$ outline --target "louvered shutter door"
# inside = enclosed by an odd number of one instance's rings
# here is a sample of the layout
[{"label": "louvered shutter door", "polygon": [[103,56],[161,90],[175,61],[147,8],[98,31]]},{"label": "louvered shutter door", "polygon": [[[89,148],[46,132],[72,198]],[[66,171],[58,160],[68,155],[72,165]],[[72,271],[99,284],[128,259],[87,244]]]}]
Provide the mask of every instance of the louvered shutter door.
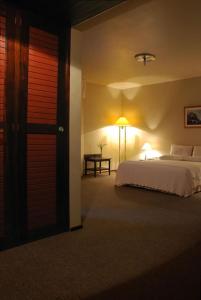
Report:
[{"label": "louvered shutter door", "polygon": [[57,168],[56,164],[57,144],[56,134],[57,118],[57,97],[58,75],[58,39],[56,35],[49,33],[45,31],[30,27],[29,36],[28,71],[28,92],[27,115],[27,127],[28,129],[27,140],[27,225],[29,231],[55,225],[57,221],[56,192],[56,176]]},{"label": "louvered shutter door", "polygon": [[4,215],[5,217],[4,209],[5,211],[4,194],[4,169],[5,143],[4,133],[5,121],[5,82],[6,64],[7,60],[6,59],[6,40],[5,36],[6,18],[1,16],[0,17],[0,238],[4,237],[5,233],[4,234],[5,228],[5,220]]}]

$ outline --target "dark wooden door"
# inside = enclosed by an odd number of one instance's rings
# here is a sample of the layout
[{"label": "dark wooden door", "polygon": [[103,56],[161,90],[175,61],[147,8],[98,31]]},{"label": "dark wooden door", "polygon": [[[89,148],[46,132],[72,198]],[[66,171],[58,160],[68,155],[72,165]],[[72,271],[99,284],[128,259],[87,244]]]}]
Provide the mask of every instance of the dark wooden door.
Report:
[{"label": "dark wooden door", "polygon": [[3,14],[0,6],[0,249],[23,243],[29,240],[69,230],[69,210],[68,205],[69,201],[68,184],[68,108],[69,86],[69,51],[70,29],[55,24],[51,30],[44,19],[40,25],[34,23],[36,18],[16,10],[11,7],[6,9]]},{"label": "dark wooden door", "polygon": [[27,219],[28,231],[37,229],[52,225],[56,225],[57,221],[57,217],[56,172],[56,153],[57,143],[56,139],[57,133],[57,100],[58,96],[57,92],[58,84],[58,40],[57,36],[48,33],[30,26],[29,37],[28,71],[27,128],[27,215]]},{"label": "dark wooden door", "polygon": [[[24,173],[24,179],[26,182],[24,198],[24,203],[26,207],[25,216],[25,234],[26,238],[34,238],[38,236],[45,235],[68,230],[68,206],[67,161],[67,141],[68,137],[67,130],[67,107],[68,103],[67,99],[66,82],[65,83],[68,62],[67,61],[68,55],[65,44],[67,39],[67,32],[65,32],[66,36],[58,30],[58,32],[52,32],[41,27],[29,25],[28,30],[27,51],[25,50],[27,57],[27,93],[25,101],[25,116],[21,118],[26,125],[26,131],[22,130],[22,135],[24,138],[26,163],[22,164]],[[24,86],[23,80],[22,85]]]},{"label": "dark wooden door", "polygon": [[7,58],[6,51],[6,40],[5,36],[6,30],[6,18],[2,16],[0,16],[0,240],[1,240],[6,237],[5,236],[5,181],[5,90],[6,68]]}]

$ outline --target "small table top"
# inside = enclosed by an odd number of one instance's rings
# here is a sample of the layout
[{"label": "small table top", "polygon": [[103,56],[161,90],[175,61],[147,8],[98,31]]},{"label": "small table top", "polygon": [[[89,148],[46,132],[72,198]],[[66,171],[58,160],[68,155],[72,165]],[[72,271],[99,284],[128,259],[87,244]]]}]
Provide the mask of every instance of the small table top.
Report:
[{"label": "small table top", "polygon": [[90,161],[94,161],[92,162],[97,161],[98,162],[103,161],[107,161],[111,160],[111,158],[105,157],[100,157],[93,156],[89,157],[85,157],[85,160]]}]

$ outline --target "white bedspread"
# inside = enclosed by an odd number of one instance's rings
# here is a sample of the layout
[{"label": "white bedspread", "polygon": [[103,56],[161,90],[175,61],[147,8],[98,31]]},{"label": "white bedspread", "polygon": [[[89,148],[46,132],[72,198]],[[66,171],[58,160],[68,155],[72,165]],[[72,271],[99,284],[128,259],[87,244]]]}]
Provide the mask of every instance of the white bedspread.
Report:
[{"label": "white bedspread", "polygon": [[115,184],[118,186],[129,184],[163,191],[176,194],[180,196],[186,197],[196,192],[201,191],[201,162],[184,161],[162,160],[149,160],[145,161],[126,161],[121,163],[117,171]]}]

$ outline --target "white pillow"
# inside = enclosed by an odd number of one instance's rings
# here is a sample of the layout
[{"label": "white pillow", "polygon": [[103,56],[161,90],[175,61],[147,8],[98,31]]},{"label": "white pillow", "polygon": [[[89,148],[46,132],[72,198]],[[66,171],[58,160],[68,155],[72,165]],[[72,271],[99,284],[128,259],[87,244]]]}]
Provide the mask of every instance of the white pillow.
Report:
[{"label": "white pillow", "polygon": [[182,161],[186,161],[201,162],[201,156],[195,156],[197,157],[189,156],[173,155],[163,155],[158,158],[161,160],[173,160]]},{"label": "white pillow", "polygon": [[178,145],[172,144],[171,147],[170,154],[173,155],[187,156],[191,156],[192,155],[193,147],[193,146]]},{"label": "white pillow", "polygon": [[193,151],[193,152],[192,156],[195,157],[200,156],[201,158],[201,146],[194,146]]}]

